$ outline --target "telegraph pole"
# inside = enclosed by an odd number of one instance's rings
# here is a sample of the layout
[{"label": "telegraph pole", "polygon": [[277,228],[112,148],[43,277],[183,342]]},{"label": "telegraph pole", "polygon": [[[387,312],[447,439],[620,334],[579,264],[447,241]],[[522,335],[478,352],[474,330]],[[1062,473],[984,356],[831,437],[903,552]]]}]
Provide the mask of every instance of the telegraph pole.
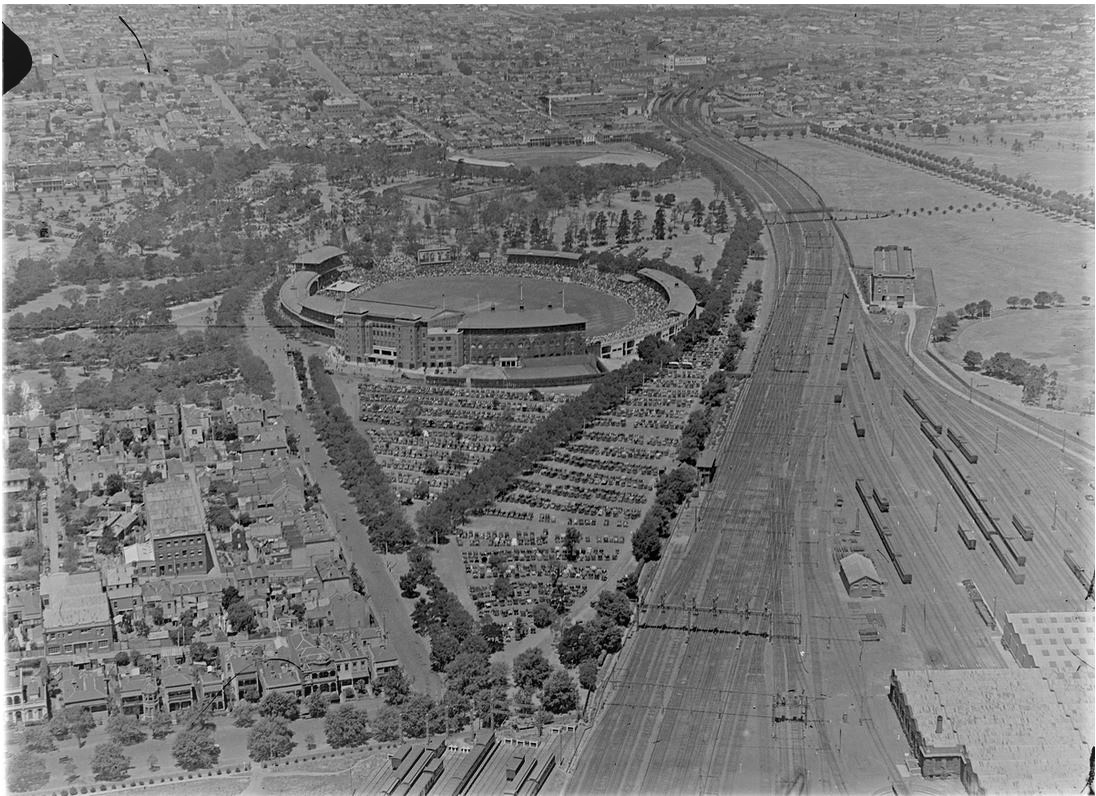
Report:
[{"label": "telegraph pole", "polygon": [[994,453],[996,454],[998,451],[999,429],[999,425],[995,430],[995,442]]},{"label": "telegraph pole", "polygon": [[1056,530],[1056,520],[1058,508],[1058,503],[1056,495],[1056,492],[1054,492],[1054,505],[1052,523],[1052,530]]},{"label": "telegraph pole", "polygon": [[936,503],[935,513],[934,528],[934,533],[938,532],[939,512],[940,503],[939,499]]}]

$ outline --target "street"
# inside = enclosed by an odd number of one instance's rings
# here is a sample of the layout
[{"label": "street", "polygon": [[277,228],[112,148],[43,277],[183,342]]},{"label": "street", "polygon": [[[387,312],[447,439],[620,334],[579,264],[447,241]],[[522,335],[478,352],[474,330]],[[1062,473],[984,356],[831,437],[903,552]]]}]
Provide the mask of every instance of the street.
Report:
[{"label": "street", "polygon": [[[440,678],[429,666],[429,646],[412,628],[410,617],[410,602],[401,597],[382,556],[371,549],[365,528],[359,523],[357,511],[336,470],[330,466],[325,451],[305,413],[295,410],[302,399],[291,362],[285,352],[288,338],[269,324],[263,312],[260,290],[247,310],[245,340],[253,352],[264,359],[273,374],[277,400],[283,409],[286,423],[297,434],[300,457],[314,481],[320,485],[322,504],[336,526],[346,558],[357,567],[392,646],[416,689],[437,696],[443,691]],[[303,343],[298,345],[306,357],[322,353],[323,346]]]}]

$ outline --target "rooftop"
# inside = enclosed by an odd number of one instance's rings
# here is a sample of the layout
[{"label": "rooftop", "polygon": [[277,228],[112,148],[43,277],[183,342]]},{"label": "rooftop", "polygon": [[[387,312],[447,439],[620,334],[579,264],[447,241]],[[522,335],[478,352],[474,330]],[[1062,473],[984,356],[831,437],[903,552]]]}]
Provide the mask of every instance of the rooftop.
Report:
[{"label": "rooftop", "polygon": [[882,583],[873,562],[866,556],[855,552],[843,558],[839,562],[849,584],[853,584],[864,578],[868,578],[877,583]]},{"label": "rooftop", "polygon": [[1056,612],[1014,613],[1010,612],[1005,615],[1004,621],[1006,630],[1010,626],[1033,659],[1037,668],[1060,667],[1073,670],[1084,661],[1091,668],[1096,661],[1096,629],[1091,612]]},{"label": "rooftop", "polygon": [[109,605],[102,584],[100,572],[92,572],[71,574],[60,572],[44,576],[41,581],[41,591],[44,603],[48,603],[43,612],[43,626],[48,630],[67,627],[108,623],[110,619]]},{"label": "rooftop", "polygon": [[[1092,738],[1092,679],[1091,672],[993,669],[893,671],[891,683],[903,693],[928,752],[935,748],[963,747],[983,791],[1009,793],[1064,792],[1076,788],[1079,761],[1087,761]],[[936,733],[936,716],[943,716],[942,732]]]},{"label": "rooftop", "polygon": [[300,254],[294,259],[293,264],[298,265],[312,266],[319,265],[334,257],[345,255],[347,252],[337,247],[329,245],[325,245],[311,251]]},{"label": "rooftop", "polygon": [[183,478],[147,485],[144,495],[150,538],[161,538],[172,535],[205,532],[205,517],[199,488],[195,478]]},{"label": "rooftop", "polygon": [[645,277],[656,283],[668,297],[669,305],[667,309],[668,313],[689,316],[696,310],[697,303],[695,295],[688,286],[672,275],[656,269],[644,268],[636,272],[641,276]]}]

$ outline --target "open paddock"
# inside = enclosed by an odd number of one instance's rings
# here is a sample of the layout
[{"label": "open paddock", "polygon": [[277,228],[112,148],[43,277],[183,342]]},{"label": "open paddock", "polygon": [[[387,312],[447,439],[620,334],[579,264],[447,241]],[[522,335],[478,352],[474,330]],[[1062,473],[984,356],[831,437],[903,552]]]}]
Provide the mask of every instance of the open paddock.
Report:
[{"label": "open paddock", "polygon": [[[1063,408],[1069,411],[1080,411],[1090,398],[1096,378],[1094,359],[1096,355],[1096,320],[1092,308],[1075,308],[1069,307],[996,312],[993,317],[964,325],[952,341],[938,347],[943,355],[959,365],[966,350],[979,351],[987,359],[1000,350],[1038,365],[1046,364],[1048,371],[1058,371],[1060,384],[1066,387],[1066,396]],[[998,382],[1013,400],[1019,401],[1021,387],[1003,382]],[[977,383],[997,381],[977,374],[973,374]]]},{"label": "open paddock", "polygon": [[884,219],[845,222],[842,227],[856,265],[870,266],[875,246],[890,243],[912,246],[915,265],[932,268],[939,303],[950,309],[985,298],[1000,309],[1009,295],[1030,296],[1040,290],[1058,290],[1070,304],[1079,302],[1081,295],[1093,295],[1093,239],[1091,231],[1079,225],[1060,222],[1030,210],[1006,207],[1003,199],[865,152],[812,137],[753,142],[754,148],[783,162],[812,184],[830,206],[898,212]]},{"label": "open paddock", "polygon": [[[934,139],[912,137],[907,140],[902,132],[894,137],[885,131],[880,137],[885,140],[896,140],[916,148],[949,158],[958,157],[962,162],[971,157],[978,168],[991,169],[996,165],[1001,172],[1010,175],[1030,174],[1034,182],[1053,191],[1064,190],[1070,193],[1088,193],[1093,189],[1096,160],[1093,142],[1085,137],[1093,131],[1093,120],[1082,120],[1022,122],[952,127],[947,137]],[[1023,152],[1014,153],[1011,146],[1018,140],[1024,147]],[[1032,142],[1031,134],[1037,131],[1044,133],[1042,140]]]}]

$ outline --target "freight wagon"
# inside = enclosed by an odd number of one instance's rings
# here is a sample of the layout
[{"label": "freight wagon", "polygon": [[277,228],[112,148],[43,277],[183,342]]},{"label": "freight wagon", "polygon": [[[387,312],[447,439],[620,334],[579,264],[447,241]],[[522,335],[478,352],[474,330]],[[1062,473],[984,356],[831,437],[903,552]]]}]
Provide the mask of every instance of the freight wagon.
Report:
[{"label": "freight wagon", "polygon": [[1026,564],[1026,556],[1017,552],[1010,540],[1002,534],[997,534],[997,538],[999,538],[1002,544],[1016,563],[1017,567],[1024,567]]},{"label": "freight wagon", "polygon": [[1019,533],[1022,539],[1029,542],[1033,541],[1033,534],[1034,532],[1032,526],[1026,523],[1015,514],[1012,514],[1012,523]]},{"label": "freight wagon", "polygon": [[933,450],[933,458],[967,511],[986,540],[990,539],[991,529],[982,518],[979,507],[968,494],[968,490],[962,476],[956,473],[951,466],[945,454],[940,450]]},{"label": "freight wagon", "polygon": [[907,402],[921,418],[924,421],[929,422],[937,434],[943,433],[943,428],[942,424],[933,422],[931,418],[921,405],[920,401],[910,393],[907,389],[903,389],[903,396]]},{"label": "freight wagon", "polygon": [[970,464],[976,464],[978,461],[978,455],[972,451],[965,438],[958,434],[949,427],[947,430],[947,435],[959,451]]},{"label": "freight wagon", "polygon": [[1025,579],[1025,573],[1019,570],[1013,563],[1001,550],[996,540],[1002,537],[990,537],[989,542],[991,548],[1015,584],[1020,585],[1024,583]]},{"label": "freight wagon", "polygon": [[1073,557],[1073,552],[1070,548],[1063,551],[1063,556],[1066,563],[1071,572],[1083,586],[1087,587],[1090,583],[1084,570]]},{"label": "freight wagon", "polygon": [[881,494],[876,488],[873,488],[872,495],[875,502],[881,512],[889,512],[889,500],[886,496]]},{"label": "freight wagon", "polygon": [[865,435],[865,429],[862,423],[859,415],[852,415],[852,421],[855,431],[857,437],[863,438]]},{"label": "freight wagon", "polygon": [[880,380],[881,376],[879,371],[872,359],[867,344],[862,342],[863,353],[873,380]]},{"label": "freight wagon", "polygon": [[965,528],[960,524],[957,525],[958,534],[965,547],[969,550],[973,550],[976,549],[976,540],[970,530]]}]

